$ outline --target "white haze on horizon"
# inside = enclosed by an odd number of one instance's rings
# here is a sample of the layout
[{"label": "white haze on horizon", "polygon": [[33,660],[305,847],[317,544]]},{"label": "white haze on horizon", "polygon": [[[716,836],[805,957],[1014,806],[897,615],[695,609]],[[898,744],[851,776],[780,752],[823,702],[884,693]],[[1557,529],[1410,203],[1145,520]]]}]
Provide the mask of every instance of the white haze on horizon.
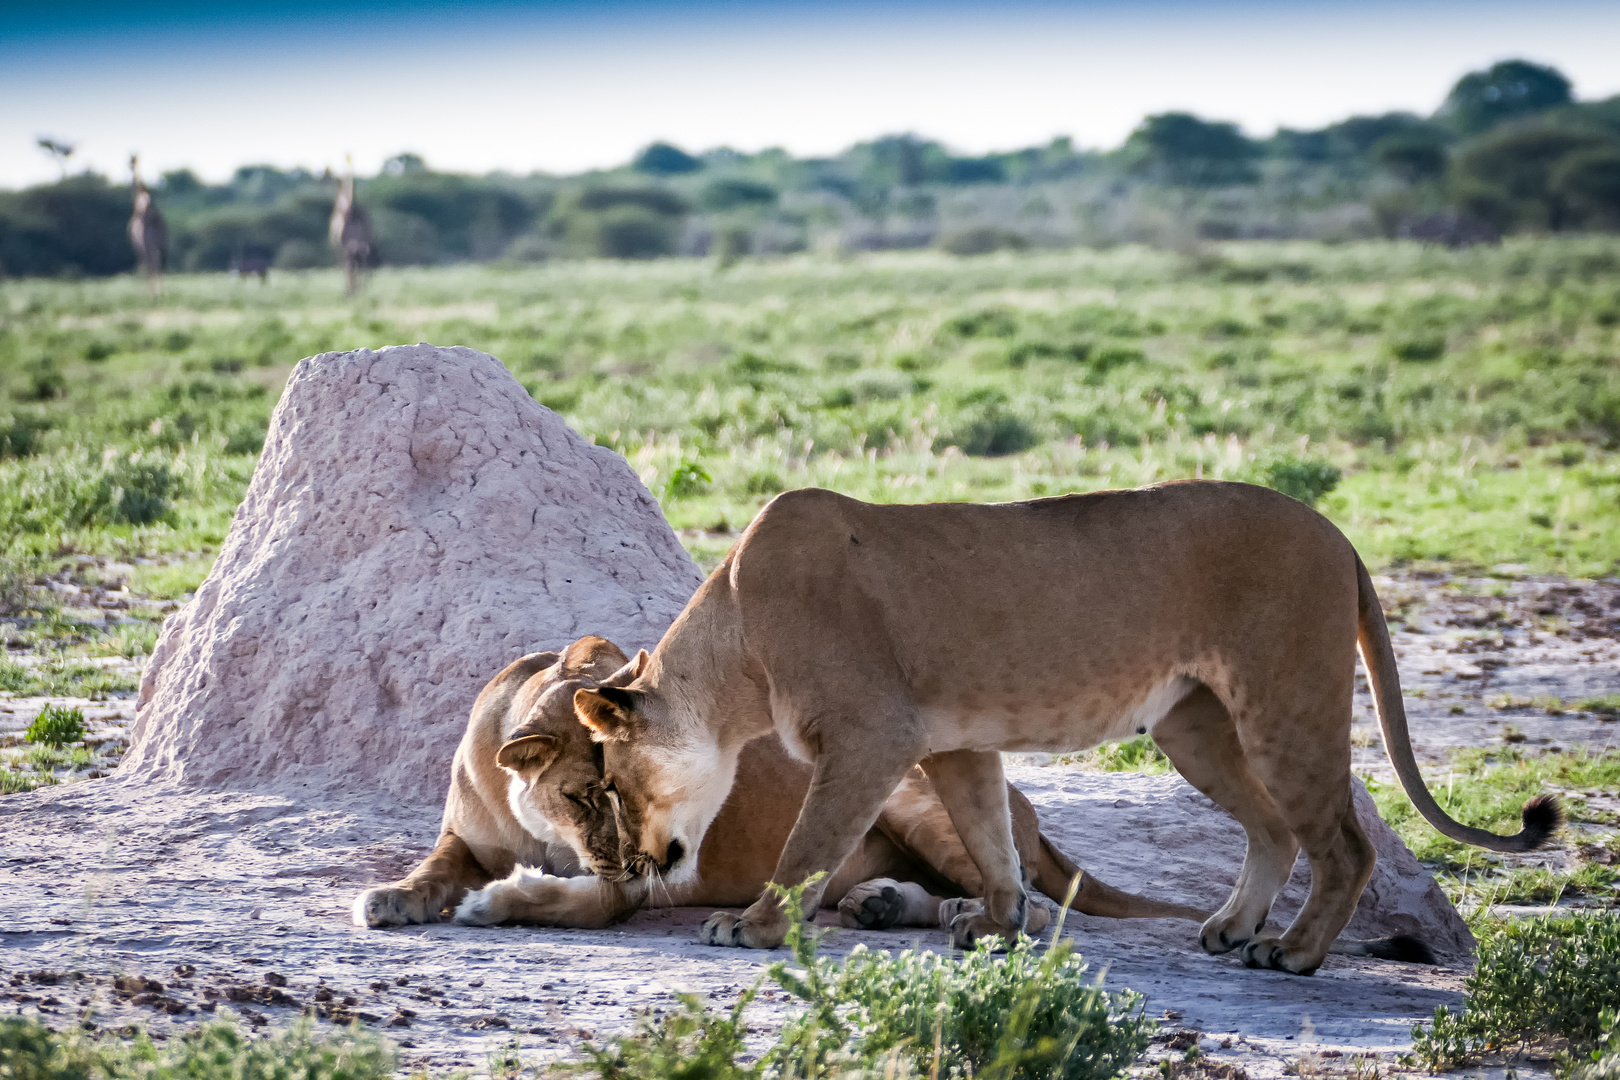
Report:
[{"label": "white haze on horizon", "polygon": [[128,154],[139,149],[147,175],[185,166],[216,182],[243,164],[339,168],[348,152],[364,174],[398,151],[412,151],[443,170],[569,173],[621,164],[653,138],[697,151],[725,144],[748,152],[779,145],[799,156],[826,155],[879,135],[909,130],[967,153],[1016,148],[1068,134],[1082,147],[1116,147],[1144,115],[1175,109],[1238,122],[1253,136],[1279,127],[1315,128],[1355,113],[1430,112],[1460,74],[1512,55],[1558,66],[1585,100],[1620,93],[1620,5],[1427,7],[1369,4],[1345,8],[1155,9],[1060,13],[1010,10],[994,15],[841,17],[826,27],[803,15],[723,23],[642,20],[632,41],[607,26],[452,28],[431,36],[361,39],[364,63],[327,35],[214,41],[198,36],[139,50],[97,41],[35,49],[0,45],[0,188],[51,180],[57,170],[32,140],[46,134],[79,144],[72,164],[124,179]]}]

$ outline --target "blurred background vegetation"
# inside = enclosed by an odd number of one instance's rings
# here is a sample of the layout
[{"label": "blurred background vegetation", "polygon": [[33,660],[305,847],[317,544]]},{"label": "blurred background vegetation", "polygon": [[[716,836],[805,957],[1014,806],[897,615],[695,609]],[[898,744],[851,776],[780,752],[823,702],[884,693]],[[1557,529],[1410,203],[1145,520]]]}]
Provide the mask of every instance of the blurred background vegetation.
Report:
[{"label": "blurred background vegetation", "polygon": [[[763,503],[778,491],[817,484],[875,501],[1018,499],[1191,476],[1256,480],[1320,506],[1377,566],[1430,563],[1489,569],[1504,564],[1592,577],[1620,571],[1620,235],[1519,237],[1455,250],[1412,242],[1212,241],[1189,253],[1144,247],[1006,252],[965,259],[938,251],[743,259],[720,273],[712,260],[571,260],[518,268],[469,264],[381,271],[350,301],[335,269],[273,275],[267,287],[214,274],[172,275],[155,301],[136,278],[8,281],[0,308],[0,534],[15,577],[84,557],[196,559],[191,588],[221,541],[252,472],[274,404],[297,357],[415,339],[473,346],[498,356],[535,398],[632,462],[699,560],[712,563]],[[603,230],[631,220],[636,204],[592,205]]]},{"label": "blurred background vegetation", "polygon": [[[570,257],[714,256],[724,263],[748,255],[938,247],[960,256],[1023,248],[1105,247],[1128,242],[1183,249],[1205,240],[1288,238],[1341,241],[1388,236],[1461,244],[1517,233],[1620,228],[1620,97],[1581,103],[1559,71],[1523,61],[1505,61],[1462,78],[1430,117],[1406,113],[1352,117],[1315,131],[1280,130],[1267,138],[1250,138],[1233,125],[1176,112],[1146,118],[1120,149],[1081,150],[1062,138],[1040,146],[966,158],[920,136],[897,135],[859,144],[830,159],[801,159],[775,149],[749,155],[722,148],[699,154],[655,143],[621,167],[575,176],[460,175],[438,171],[413,154],[400,154],[358,188],[376,228],[375,262],[394,267],[499,260],[516,265]],[[208,185],[186,170],[167,173],[153,187],[171,229],[170,269],[197,272],[260,264],[291,271],[332,265],[325,236],[336,180],[307,171],[245,165],[226,184]],[[124,180],[85,173],[21,191],[0,192],[0,274],[98,277],[131,270],[134,260],[124,233],[131,198]]]}]

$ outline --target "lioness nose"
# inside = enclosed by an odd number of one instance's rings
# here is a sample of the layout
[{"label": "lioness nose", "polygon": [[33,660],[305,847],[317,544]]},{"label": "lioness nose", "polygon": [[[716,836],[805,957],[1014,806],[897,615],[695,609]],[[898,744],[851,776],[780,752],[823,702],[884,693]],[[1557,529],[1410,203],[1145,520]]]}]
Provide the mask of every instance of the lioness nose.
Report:
[{"label": "lioness nose", "polygon": [[666,870],[677,863],[685,854],[684,847],[679,840],[671,840],[666,852],[666,857],[662,869]]}]

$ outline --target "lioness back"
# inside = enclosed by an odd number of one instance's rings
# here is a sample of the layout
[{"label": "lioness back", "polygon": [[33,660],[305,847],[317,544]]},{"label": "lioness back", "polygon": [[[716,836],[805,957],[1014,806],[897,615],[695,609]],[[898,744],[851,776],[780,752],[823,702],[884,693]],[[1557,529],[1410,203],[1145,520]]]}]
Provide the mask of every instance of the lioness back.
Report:
[{"label": "lioness back", "polygon": [[[1278,492],[1250,485],[1176,482],[1145,489],[1101,492],[1008,504],[873,505],[821,490],[786,492],[762,511],[732,554],[727,568],[747,640],[781,683],[811,682],[825,651],[803,636],[804,627],[839,626],[841,654],[883,660],[933,722],[971,727],[985,714],[996,715],[996,731],[964,744],[1000,749],[1071,750],[1076,730],[1095,730],[1086,743],[1132,735],[1132,721],[1154,692],[1171,702],[1186,693],[1167,673],[1207,683],[1231,701],[1301,657],[1335,656],[1351,678],[1357,622],[1357,558],[1342,534],[1317,512]],[[1084,686],[1087,715],[1055,732],[1055,714],[1074,708],[1076,686]],[[1002,721],[1001,699],[1018,698],[1021,707]],[[1242,655],[1241,672],[1226,662]]]}]

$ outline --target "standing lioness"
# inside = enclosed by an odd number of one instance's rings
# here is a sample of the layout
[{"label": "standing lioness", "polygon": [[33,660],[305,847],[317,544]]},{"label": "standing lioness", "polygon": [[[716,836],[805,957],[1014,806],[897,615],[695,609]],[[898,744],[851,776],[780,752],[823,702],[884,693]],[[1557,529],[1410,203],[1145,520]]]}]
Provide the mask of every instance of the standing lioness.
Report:
[{"label": "standing lioness", "polygon": [[[815,763],[810,791],[773,876],[785,886],[836,866],[849,854],[901,777],[920,762],[984,878],[984,910],[957,918],[952,932],[960,941],[1022,929],[1027,909],[1010,832],[1000,750],[1070,751],[1149,730],[1183,776],[1233,815],[1246,829],[1249,850],[1228,902],[1203,925],[1200,942],[1212,953],[1243,947],[1244,962],[1305,974],[1315,970],[1346,923],[1372,870],[1374,853],[1352,810],[1349,733],[1357,647],[1367,665],[1388,751],[1404,789],[1422,814],[1446,836],[1495,850],[1522,851],[1542,845],[1559,820],[1555,801],[1527,803],[1524,831],[1510,838],[1459,825],[1430,798],[1412,755],[1392,648],[1371,580],[1349,542],[1324,516],[1273,490],[1236,483],[1189,481],[1004,505],[870,505],[818,489],[784,493],[763,510],[659,643],[595,689],[575,692],[575,710],[604,746],[604,772],[624,836],[673,881],[693,872],[690,856],[726,797],[742,745],[773,726],[789,749]],[[713,943],[772,948],[783,940],[789,916],[768,893],[739,916],[717,913],[704,927]],[[1311,894],[1282,937],[1257,937],[1302,845],[1311,869]]]}]

